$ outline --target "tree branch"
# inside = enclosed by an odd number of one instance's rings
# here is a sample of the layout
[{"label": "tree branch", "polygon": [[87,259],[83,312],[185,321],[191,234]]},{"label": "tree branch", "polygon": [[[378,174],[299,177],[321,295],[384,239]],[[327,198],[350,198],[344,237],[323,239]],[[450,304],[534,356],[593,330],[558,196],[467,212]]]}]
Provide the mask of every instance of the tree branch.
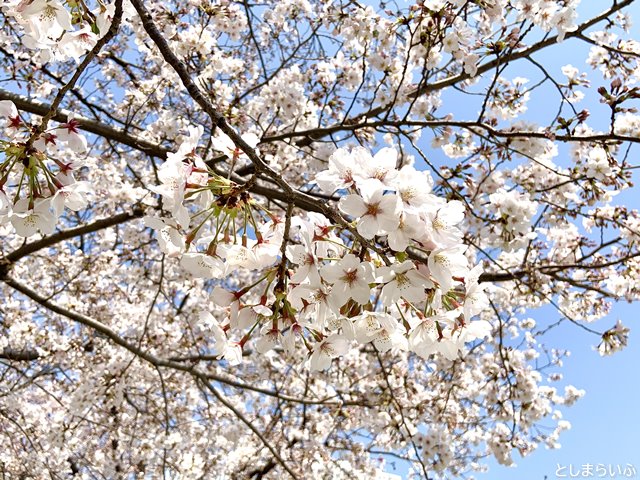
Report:
[{"label": "tree branch", "polygon": [[28,349],[17,349],[6,347],[0,352],[0,359],[15,361],[32,361],[36,360],[40,358],[40,354],[36,350]]},{"label": "tree branch", "polygon": [[[81,116],[74,115],[74,119],[79,122],[79,128],[87,132],[113,140],[150,155],[160,158],[165,159],[170,150],[153,142],[147,141],[120,128],[111,126],[104,123]],[[52,109],[52,105],[27,98],[23,96],[0,88],[0,100],[9,100],[13,102],[19,110],[42,116],[46,115]],[[62,123],[67,122],[68,117],[71,112],[63,109],[58,109],[51,119]]]},{"label": "tree branch", "polygon": [[133,219],[140,218],[144,213],[144,208],[140,206],[136,206],[132,212],[121,213],[104,219],[98,220],[92,223],[61,231],[38,240],[25,244],[4,257],[4,261],[10,263],[14,263],[28,255],[40,250],[54,245],[65,240],[86,234],[91,233],[123,223]]}]

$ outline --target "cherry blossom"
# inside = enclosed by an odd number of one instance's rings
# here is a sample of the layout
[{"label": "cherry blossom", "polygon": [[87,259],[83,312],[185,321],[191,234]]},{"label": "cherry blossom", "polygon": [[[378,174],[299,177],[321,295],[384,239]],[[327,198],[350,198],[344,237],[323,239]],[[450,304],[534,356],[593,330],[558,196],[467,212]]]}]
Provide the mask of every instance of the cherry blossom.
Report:
[{"label": "cherry blossom", "polygon": [[289,300],[292,306],[297,309],[300,316],[299,323],[305,323],[301,320],[308,318],[314,319],[317,324],[323,326],[330,320],[339,315],[340,308],[345,302],[344,295],[331,294],[332,289],[319,283],[317,284],[302,284],[295,287],[289,292]]},{"label": "cherry blossom", "polygon": [[408,346],[406,337],[404,336],[398,323],[391,315],[375,312],[366,312],[355,318],[354,330],[357,341],[361,343],[367,343],[372,342],[376,349],[382,353],[386,352],[392,348],[396,348],[406,350]]},{"label": "cherry blossom", "polygon": [[180,263],[189,273],[198,278],[216,278],[221,276],[224,270],[224,266],[221,259],[200,253],[185,253],[181,258]]},{"label": "cherry blossom", "polygon": [[387,236],[387,240],[390,247],[394,250],[400,252],[406,250],[411,243],[411,240],[422,236],[418,226],[421,222],[417,216],[409,213],[401,213],[399,219],[399,223],[396,229],[389,232]]},{"label": "cherry blossom", "polygon": [[411,302],[422,302],[425,298],[425,288],[433,286],[431,281],[427,278],[420,274],[412,262],[408,260],[399,264],[395,264],[389,267],[379,267],[376,272],[378,276],[377,281],[385,284],[382,290],[380,298],[383,304],[389,306],[396,302],[401,298]]},{"label": "cherry blossom", "polygon": [[[360,189],[382,189],[392,186],[398,173],[396,169],[397,163],[397,152],[394,148],[386,147],[378,151],[373,157],[364,149],[360,148],[356,150],[358,159],[356,164],[362,166],[353,173],[356,181]],[[355,157],[354,150],[350,154]]]},{"label": "cherry blossom", "polygon": [[461,241],[462,232],[456,227],[464,218],[464,205],[459,201],[454,200],[441,207],[432,214],[428,214],[427,219],[428,231],[433,242],[442,248],[459,244]]},{"label": "cherry blossom", "polygon": [[468,262],[464,254],[468,247],[459,245],[452,247],[435,249],[429,256],[428,261],[428,267],[431,275],[438,283],[443,292],[447,292],[453,285],[453,276],[465,276],[468,272]]},{"label": "cherry blossom", "polygon": [[345,353],[348,348],[348,341],[337,334],[333,334],[319,342],[315,345],[309,361],[311,371],[327,369],[330,365],[332,359]]},{"label": "cherry blossom", "polygon": [[89,182],[83,181],[79,181],[66,185],[62,185],[53,196],[51,200],[51,204],[57,218],[62,212],[65,206],[66,207],[74,211],[78,211],[86,207],[89,200],[87,196],[92,190],[92,186]]},{"label": "cherry blossom", "polygon": [[98,38],[91,30],[90,26],[86,26],[81,29],[73,32],[66,32],[63,36],[59,43],[60,49],[67,55],[75,59],[79,64],[80,60],[80,57],[93,48],[97,42]]},{"label": "cherry blossom", "polygon": [[352,194],[342,198],[340,202],[340,209],[345,213],[358,218],[357,225],[358,232],[365,238],[370,239],[377,235],[387,233],[394,230],[398,226],[400,219],[400,204],[397,196],[393,194],[384,195],[382,188],[376,188],[371,186],[360,193],[362,195]]},{"label": "cherry blossom", "polygon": [[31,205],[28,199],[20,199],[13,207],[10,217],[11,223],[15,229],[17,234],[23,237],[30,237],[40,232],[46,235],[52,232],[55,228],[55,217],[51,210],[51,201],[47,200],[40,200]]},{"label": "cherry blossom", "polygon": [[357,149],[351,152],[341,149],[339,149],[330,156],[328,162],[329,168],[318,173],[315,177],[316,182],[322,190],[328,193],[332,193],[336,190],[347,188],[354,184],[354,172],[364,163],[358,154],[363,152]]},{"label": "cherry blossom", "polygon": [[15,105],[12,101],[8,100],[0,100],[0,119],[2,120],[2,124],[3,128],[7,135],[10,138],[15,134],[22,123]]},{"label": "cherry blossom", "polygon": [[396,191],[402,202],[402,207],[405,212],[418,213],[425,207],[438,205],[442,200],[430,192],[433,186],[433,180],[428,172],[416,170],[412,165],[405,165],[399,171],[393,182],[393,187]]},{"label": "cherry blossom", "polygon": [[374,278],[373,269],[370,263],[366,262],[360,262],[356,256],[352,254],[346,254],[339,262],[325,266],[321,269],[320,273],[323,279],[333,285],[331,292],[331,296],[336,299],[337,303],[341,306],[351,298],[361,304],[365,304],[369,302],[371,291],[369,284],[373,282]]},{"label": "cherry blossom", "polygon": [[166,222],[165,220],[157,217],[146,216],[144,219],[145,225],[153,229],[158,231],[158,243],[161,251],[171,257],[180,257],[185,250],[185,242],[183,237],[176,226]]},{"label": "cherry blossom", "polygon": [[45,43],[50,40],[57,40],[65,30],[72,30],[71,19],[71,15],[61,2],[54,0],[34,0],[21,2],[16,9],[19,14],[26,23],[32,36],[39,42]]}]

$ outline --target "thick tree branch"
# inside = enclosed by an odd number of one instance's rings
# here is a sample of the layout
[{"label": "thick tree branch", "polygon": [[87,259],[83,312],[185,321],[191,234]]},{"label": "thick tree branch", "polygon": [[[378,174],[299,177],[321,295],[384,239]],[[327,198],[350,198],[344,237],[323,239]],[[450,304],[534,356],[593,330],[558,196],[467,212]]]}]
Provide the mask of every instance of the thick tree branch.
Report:
[{"label": "thick tree branch", "polygon": [[13,251],[4,257],[4,262],[13,263],[37,251],[54,245],[58,243],[78,236],[96,232],[100,230],[124,223],[133,219],[140,218],[144,213],[144,209],[140,206],[136,206],[132,212],[121,213],[104,219],[98,220],[92,223],[61,231],[26,244]]},{"label": "thick tree branch", "polygon": [[474,121],[459,121],[437,120],[428,121],[408,120],[397,121],[387,120],[380,120],[348,125],[337,125],[324,128],[319,128],[285,133],[264,137],[261,143],[266,143],[300,137],[322,137],[334,133],[345,131],[354,131],[369,128],[373,129],[387,127],[399,128],[406,127],[435,128],[463,128],[477,135],[479,130],[483,130],[492,137],[508,139],[529,138],[546,139],[567,142],[595,142],[612,141],[640,143],[640,137],[635,137],[616,134],[612,132],[608,133],[588,135],[560,135],[548,132],[534,131],[523,131],[519,130],[509,131],[500,130],[485,123]]},{"label": "thick tree branch", "polygon": [[[73,117],[79,124],[79,128],[90,133],[113,140],[150,155],[160,158],[165,159],[170,150],[153,142],[147,141],[120,128],[111,126],[101,122],[77,115]],[[9,100],[13,102],[19,110],[42,116],[46,115],[52,108],[51,104],[36,101],[6,90],[0,88],[0,100]],[[66,122],[71,112],[63,109],[58,109],[51,119],[62,123]]]},{"label": "thick tree branch", "polygon": [[17,349],[6,347],[0,352],[0,359],[15,361],[33,361],[39,359],[40,357],[39,353],[35,350],[31,349]]}]

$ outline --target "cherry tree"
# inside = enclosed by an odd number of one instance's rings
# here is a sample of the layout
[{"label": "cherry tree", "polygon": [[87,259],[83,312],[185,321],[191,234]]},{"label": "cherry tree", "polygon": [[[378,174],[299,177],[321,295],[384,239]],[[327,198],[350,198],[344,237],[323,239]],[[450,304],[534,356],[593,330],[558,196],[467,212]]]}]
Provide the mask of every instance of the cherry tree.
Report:
[{"label": "cherry tree", "polygon": [[[411,478],[459,478],[484,470],[488,456],[507,466],[541,446],[557,448],[560,433],[570,427],[558,409],[575,403],[585,392],[573,386],[557,387],[566,351],[546,347],[545,334],[563,322],[592,333],[594,350],[606,356],[626,347],[629,328],[605,319],[613,302],[640,298],[640,215],[615,197],[632,186],[635,146],[639,141],[640,43],[631,37],[630,0],[601,1],[601,13],[585,17],[578,0],[432,0],[363,3],[351,0],[288,0],[276,1],[6,0],[2,2],[0,114],[0,471],[2,478],[382,478],[400,463]],[[560,320],[533,321],[532,309],[554,308]],[[549,58],[566,58],[573,64],[550,66]]]}]

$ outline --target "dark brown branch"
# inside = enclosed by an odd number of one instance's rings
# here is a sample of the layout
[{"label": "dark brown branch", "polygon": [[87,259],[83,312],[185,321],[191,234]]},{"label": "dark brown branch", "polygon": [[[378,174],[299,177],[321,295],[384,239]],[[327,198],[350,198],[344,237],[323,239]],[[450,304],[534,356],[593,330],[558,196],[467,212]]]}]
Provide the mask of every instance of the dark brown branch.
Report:
[{"label": "dark brown branch", "polygon": [[568,142],[586,142],[621,141],[640,143],[640,137],[633,137],[611,133],[588,135],[558,135],[545,132],[523,131],[505,131],[499,130],[485,123],[473,121],[458,121],[436,120],[429,121],[407,120],[397,121],[383,120],[347,125],[336,125],[324,128],[318,128],[295,132],[289,132],[262,138],[261,143],[265,143],[299,137],[309,137],[318,138],[342,131],[353,131],[368,128],[377,128],[388,127],[399,128],[406,127],[439,128],[454,127],[466,129],[477,134],[476,130],[481,129],[491,136],[498,138],[512,139],[521,138],[532,138],[547,139]]},{"label": "dark brown branch", "polygon": [[[170,150],[162,146],[128,133],[124,130],[120,128],[111,126],[104,123],[80,116],[74,116],[75,120],[79,122],[79,128],[87,132],[113,140],[145,153],[159,158],[166,159],[167,154]],[[51,104],[36,101],[0,88],[0,100],[9,100],[13,102],[19,110],[42,116],[46,115],[52,108]],[[63,123],[67,121],[70,111],[59,109],[50,119]]]},{"label": "dark brown branch", "polygon": [[122,213],[81,226],[61,231],[26,244],[22,246],[5,256],[3,260],[5,264],[11,264],[37,251],[54,245],[65,240],[73,238],[82,235],[91,233],[123,223],[136,218],[140,218],[144,213],[144,209],[138,205],[132,212]]},{"label": "dark brown branch", "polygon": [[36,360],[40,357],[39,353],[35,350],[29,349],[19,349],[21,350],[5,347],[0,353],[0,359],[15,361],[32,361]]}]

